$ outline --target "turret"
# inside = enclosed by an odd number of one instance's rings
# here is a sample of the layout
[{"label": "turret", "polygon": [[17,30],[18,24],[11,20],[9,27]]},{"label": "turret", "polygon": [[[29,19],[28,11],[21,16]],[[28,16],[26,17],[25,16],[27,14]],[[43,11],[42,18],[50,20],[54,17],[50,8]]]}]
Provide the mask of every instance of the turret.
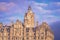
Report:
[{"label": "turret", "polygon": [[0,24],[0,28],[2,28],[3,24],[1,22]]}]

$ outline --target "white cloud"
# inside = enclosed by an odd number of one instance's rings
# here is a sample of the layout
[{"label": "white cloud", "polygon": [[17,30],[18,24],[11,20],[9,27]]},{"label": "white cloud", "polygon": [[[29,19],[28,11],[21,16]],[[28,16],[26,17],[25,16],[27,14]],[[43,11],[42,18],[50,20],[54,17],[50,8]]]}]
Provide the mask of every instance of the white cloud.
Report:
[{"label": "white cloud", "polygon": [[49,5],[45,3],[40,3],[32,1],[33,4],[37,6],[43,7],[47,7]]},{"label": "white cloud", "polygon": [[[48,6],[49,5],[45,3],[41,3],[33,2],[34,7],[33,5],[33,7],[37,10],[39,10],[37,11],[41,14],[48,14],[52,13],[52,11],[47,9],[47,10],[43,8]],[[40,5],[40,6],[39,7],[39,5]]]},{"label": "white cloud", "polygon": [[22,11],[22,10],[19,5],[13,2],[8,2],[10,3],[4,2],[0,2],[0,11],[6,12],[4,13],[7,15],[12,15],[18,13],[18,14],[23,12]]},{"label": "white cloud", "polygon": [[60,9],[56,9],[56,10],[51,11],[53,12],[59,12],[60,14]]},{"label": "white cloud", "polygon": [[51,2],[50,4],[58,6],[60,6],[60,2]]},{"label": "white cloud", "polygon": [[60,2],[53,2],[46,4],[48,3],[40,3],[32,1],[32,6],[37,10],[39,10],[37,11],[41,14],[52,14],[54,12],[59,12],[60,10]]},{"label": "white cloud", "polygon": [[49,24],[60,20],[59,17],[58,17],[54,15],[36,15],[37,22],[38,20],[40,23],[44,21],[45,22],[49,23]]},{"label": "white cloud", "polygon": [[4,2],[0,2],[0,11],[7,11],[13,7],[17,6],[16,5],[16,4],[12,2],[8,3]]}]

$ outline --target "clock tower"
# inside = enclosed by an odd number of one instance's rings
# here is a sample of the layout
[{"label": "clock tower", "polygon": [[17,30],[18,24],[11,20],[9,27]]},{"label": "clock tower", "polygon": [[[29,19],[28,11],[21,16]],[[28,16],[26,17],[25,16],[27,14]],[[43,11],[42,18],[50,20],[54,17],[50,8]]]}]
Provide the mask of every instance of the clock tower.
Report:
[{"label": "clock tower", "polygon": [[28,11],[25,15],[24,20],[24,26],[27,27],[34,27],[34,13],[32,11],[30,6],[28,7]]}]

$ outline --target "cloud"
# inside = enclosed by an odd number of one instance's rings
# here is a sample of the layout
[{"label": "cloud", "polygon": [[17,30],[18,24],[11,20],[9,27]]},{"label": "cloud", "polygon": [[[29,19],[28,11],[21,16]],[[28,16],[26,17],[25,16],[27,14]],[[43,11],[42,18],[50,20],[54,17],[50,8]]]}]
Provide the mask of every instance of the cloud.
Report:
[{"label": "cloud", "polygon": [[[36,15],[35,20],[37,21],[39,21],[39,23],[46,22],[49,24],[53,23],[60,20],[60,18],[54,15],[37,15],[36,13],[35,17]],[[36,19],[37,19],[38,20],[36,20]]]},{"label": "cloud", "polygon": [[12,2],[8,3],[4,2],[0,2],[0,11],[7,11],[11,9],[13,6],[14,8],[16,4]]},{"label": "cloud", "polygon": [[43,7],[47,7],[49,5],[45,3],[39,3],[32,1],[34,5],[40,6]]},{"label": "cloud", "polygon": [[48,3],[48,4],[47,8],[51,10],[53,10],[60,9],[60,2],[52,2]]},{"label": "cloud", "polygon": [[52,2],[54,3],[50,3],[57,6],[60,6],[60,2]]},{"label": "cloud", "polygon": [[55,9],[57,10],[53,10],[53,13],[55,13],[59,15],[60,13],[60,9]]},{"label": "cloud", "polygon": [[54,12],[59,12],[60,10],[60,2],[54,2],[46,3],[42,3],[34,2],[33,0],[32,5],[33,7],[41,13],[39,14],[52,14]]},{"label": "cloud", "polygon": [[32,4],[33,7],[41,13],[39,14],[49,14],[53,11],[50,10],[48,10],[45,8],[49,6],[48,5],[47,3],[38,3],[33,1]]},{"label": "cloud", "polygon": [[10,15],[8,16],[15,14],[22,14],[22,10],[18,4],[13,2],[7,2],[9,3],[5,2],[0,2],[0,12],[4,12],[4,14],[2,16],[5,14],[6,16]]}]

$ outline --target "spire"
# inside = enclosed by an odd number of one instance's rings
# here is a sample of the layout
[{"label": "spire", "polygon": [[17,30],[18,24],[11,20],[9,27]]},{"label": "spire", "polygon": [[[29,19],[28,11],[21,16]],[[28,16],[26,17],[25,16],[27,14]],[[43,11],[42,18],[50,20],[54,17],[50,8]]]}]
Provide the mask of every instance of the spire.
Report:
[{"label": "spire", "polygon": [[30,7],[29,5],[28,10],[31,10],[31,6]]},{"label": "spire", "polygon": [[32,10],[31,6],[28,6],[28,12],[26,13],[30,14],[33,13]]}]

